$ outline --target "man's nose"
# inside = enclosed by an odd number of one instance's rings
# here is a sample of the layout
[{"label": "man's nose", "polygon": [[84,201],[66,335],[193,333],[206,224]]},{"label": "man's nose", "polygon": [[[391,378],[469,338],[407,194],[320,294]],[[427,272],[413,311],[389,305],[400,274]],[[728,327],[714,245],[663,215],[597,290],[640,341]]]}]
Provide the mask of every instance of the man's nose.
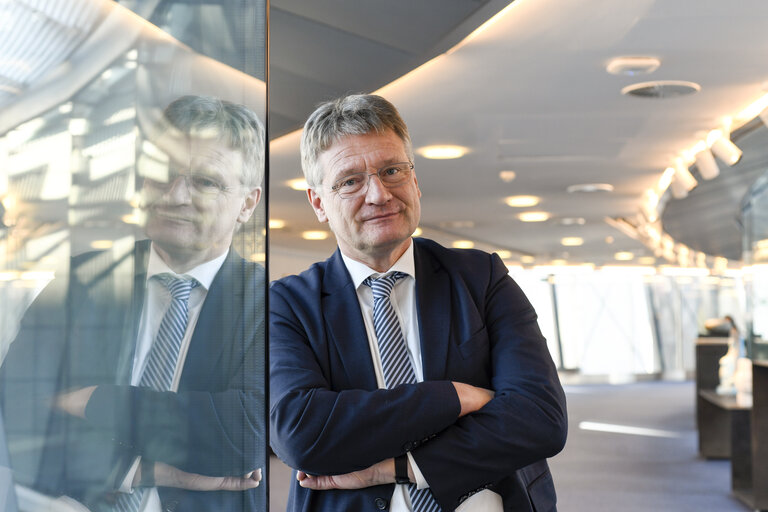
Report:
[{"label": "man's nose", "polygon": [[381,204],[390,200],[392,196],[390,189],[384,186],[377,173],[373,173],[368,176],[368,181],[366,193],[366,202],[374,204]]},{"label": "man's nose", "polygon": [[180,175],[173,176],[165,189],[163,196],[167,198],[168,201],[173,204],[185,204],[191,201],[191,196],[188,179],[184,174],[178,174]]}]

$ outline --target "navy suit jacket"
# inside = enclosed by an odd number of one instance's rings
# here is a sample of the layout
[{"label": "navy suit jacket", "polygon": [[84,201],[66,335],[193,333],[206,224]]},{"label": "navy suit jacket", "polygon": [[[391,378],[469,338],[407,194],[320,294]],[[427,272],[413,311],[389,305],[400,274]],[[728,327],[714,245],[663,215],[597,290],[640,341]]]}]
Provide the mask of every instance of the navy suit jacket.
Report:
[{"label": "navy suit jacket", "polygon": [[[67,495],[93,507],[113,497],[135,456],[168,463],[185,471],[213,476],[242,475],[258,467],[265,468],[264,268],[244,261],[232,249],[210,287],[192,337],[182,372],[178,392],[158,392],[129,385],[139,320],[144,298],[148,242],[143,242],[122,262],[111,262],[108,255],[92,253],[73,258],[69,279],[56,280],[45,290],[24,317],[21,328],[0,369],[0,398],[16,481],[51,496]],[[164,510],[266,511],[266,485],[247,492],[196,492],[173,488],[158,488]],[[91,385],[98,385],[87,406],[85,420],[52,410],[49,404],[54,394]]]},{"label": "navy suit jacket", "polygon": [[[447,249],[427,239],[414,239],[417,305],[425,382],[378,390],[357,294],[338,250],[329,260],[316,264],[302,274],[281,279],[270,286],[270,413],[271,443],[276,454],[290,466],[314,474],[340,474],[362,469],[380,461],[410,451],[444,511],[454,510],[467,497],[485,488],[502,495],[505,511],[549,511],[555,509],[555,489],[545,460],[563,448],[567,429],[565,399],[534,310],[497,255],[477,251]],[[292,481],[288,510],[293,511],[358,511],[387,509],[395,484],[353,490],[310,491]],[[459,418],[460,405],[451,380],[495,390],[495,398],[478,412]]]}]

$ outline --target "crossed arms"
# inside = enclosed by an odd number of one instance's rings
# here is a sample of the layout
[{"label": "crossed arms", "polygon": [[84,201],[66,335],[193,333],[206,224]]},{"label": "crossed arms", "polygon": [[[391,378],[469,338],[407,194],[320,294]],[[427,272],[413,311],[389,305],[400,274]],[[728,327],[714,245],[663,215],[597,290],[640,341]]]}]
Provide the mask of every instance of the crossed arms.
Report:
[{"label": "crossed arms", "polygon": [[[455,283],[461,276],[452,275],[451,299],[453,304],[474,304],[482,318],[482,328],[468,339],[452,339],[445,380],[398,386],[393,389],[364,390],[355,382],[342,383],[334,342],[326,332],[322,316],[311,314],[323,302],[319,290],[298,278],[273,284],[270,291],[270,357],[272,445],[277,455],[303,475],[342,475],[366,470],[376,475],[370,483],[383,483],[381,479],[392,481],[390,459],[409,450],[439,503],[446,508],[455,508],[460,496],[514,474],[516,470],[561,451],[567,430],[564,396],[544,340],[538,328],[535,313],[498,258],[489,256],[487,281]],[[454,382],[472,385],[471,393],[486,387],[494,392],[494,397],[479,407],[468,404]],[[455,346],[468,344],[475,348],[460,356]],[[329,482],[319,481],[301,485],[321,488]],[[432,342],[423,331],[422,347]],[[453,315],[467,315],[466,310]]]}]

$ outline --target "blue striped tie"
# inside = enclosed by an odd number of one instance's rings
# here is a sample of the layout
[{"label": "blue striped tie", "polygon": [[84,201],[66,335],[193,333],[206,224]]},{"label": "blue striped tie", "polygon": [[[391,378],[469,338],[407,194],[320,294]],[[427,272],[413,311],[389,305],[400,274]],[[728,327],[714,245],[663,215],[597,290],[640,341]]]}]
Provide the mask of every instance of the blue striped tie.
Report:
[{"label": "blue striped tie", "polygon": [[[171,295],[171,302],[162,320],[147,358],[146,365],[140,380],[139,386],[151,388],[156,391],[170,391],[177,364],[177,361],[182,341],[186,331],[188,319],[188,302],[192,289],[200,284],[194,279],[182,279],[167,273],[152,276],[167,288]],[[119,495],[114,507],[117,512],[135,512],[139,510],[146,488],[136,488],[133,493]]]},{"label": "blue striped tie", "polygon": [[[416,377],[407,348],[400,324],[390,299],[391,293],[396,281],[408,275],[401,272],[393,272],[377,279],[369,277],[362,283],[372,288],[373,295],[373,322],[381,359],[385,384],[388,390],[404,383],[416,383]],[[409,484],[408,489],[413,512],[437,512],[441,510],[429,489],[418,490],[416,484]]]}]

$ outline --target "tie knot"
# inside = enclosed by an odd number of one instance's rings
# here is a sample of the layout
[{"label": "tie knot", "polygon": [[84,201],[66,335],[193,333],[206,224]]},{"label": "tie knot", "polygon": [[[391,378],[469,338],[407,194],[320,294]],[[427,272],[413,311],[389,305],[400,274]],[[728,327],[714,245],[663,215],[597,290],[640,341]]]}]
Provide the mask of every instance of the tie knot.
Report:
[{"label": "tie knot", "polygon": [[168,273],[163,273],[155,276],[169,291],[174,300],[188,301],[192,289],[199,285],[199,283],[196,279],[185,276],[183,278],[174,276]]},{"label": "tie knot", "polygon": [[402,272],[392,272],[390,273],[378,278],[369,277],[362,283],[372,288],[372,290],[374,299],[378,299],[384,297],[389,297],[396,281],[407,276],[407,274]]}]

